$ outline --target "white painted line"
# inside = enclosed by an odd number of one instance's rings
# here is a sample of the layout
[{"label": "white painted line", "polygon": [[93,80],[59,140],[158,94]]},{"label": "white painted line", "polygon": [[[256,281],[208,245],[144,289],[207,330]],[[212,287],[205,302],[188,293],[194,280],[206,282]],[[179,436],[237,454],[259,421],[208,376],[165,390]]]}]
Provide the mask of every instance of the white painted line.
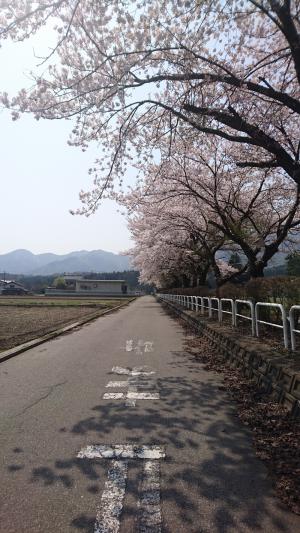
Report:
[{"label": "white painted line", "polygon": [[124,387],[124,388],[129,386],[129,382],[128,380],[126,381],[110,381],[106,386],[107,389],[109,387],[114,388],[120,388]]},{"label": "white painted line", "polygon": [[136,400],[134,399],[127,399],[125,403],[126,406],[131,407],[135,407],[136,405]]},{"label": "white painted line", "polygon": [[133,340],[127,340],[126,343],[126,350],[127,352],[131,352],[133,349]]},{"label": "white painted line", "polygon": [[[106,393],[103,395],[103,399],[106,400],[120,400],[124,399],[129,400],[159,400],[160,398],[159,393],[145,392],[139,392],[132,390],[130,390],[126,393]],[[131,406],[135,406],[135,403],[126,403],[126,405]]]},{"label": "white painted line", "polygon": [[128,468],[128,461],[114,461],[108,471],[108,478],[105,484],[104,490],[102,494],[100,504],[97,510],[96,516],[96,520],[94,528],[94,533],[118,533],[120,529],[120,519],[123,508],[123,505],[125,493]]},{"label": "white painted line", "polygon": [[134,345],[134,341],[131,339],[126,341],[126,343],[125,348],[126,352],[130,352],[135,351],[137,355],[142,355],[143,351],[145,353],[153,352],[154,350],[153,348],[154,342],[150,341],[144,341],[141,339],[138,340],[135,346]]},{"label": "white painted line", "polygon": [[131,373],[131,371],[127,368],[125,368],[117,366],[112,368],[112,373],[120,374],[121,375],[125,374],[126,375],[130,375]]},{"label": "white painted line", "polygon": [[153,348],[154,343],[149,341],[146,341],[144,344],[144,351],[145,353],[149,352],[153,352],[154,351]]},{"label": "white painted line", "polygon": [[140,339],[140,341],[139,339],[135,348],[136,354],[138,355],[142,355],[144,347],[144,341]]},{"label": "white painted line", "polygon": [[127,400],[128,399],[141,400],[159,400],[160,398],[159,393],[143,392],[138,392],[128,391],[126,395]]},{"label": "white painted line", "polygon": [[138,376],[134,377],[129,378],[129,389],[133,388],[134,387],[143,388],[147,388],[152,389],[156,387],[156,383],[154,380],[150,380],[148,378],[147,380],[139,378]]},{"label": "white painted line", "polygon": [[127,445],[121,445],[118,444],[114,445],[90,445],[82,449],[77,456],[79,458],[86,458],[91,459],[95,458],[114,459],[143,459],[156,460],[165,458],[165,454],[164,447],[156,445],[149,446]]},{"label": "white painted line", "polygon": [[147,376],[155,374],[155,371],[151,370],[152,369],[146,366],[141,366],[139,367],[133,367],[131,374],[133,376],[141,375],[143,376]]},{"label": "white painted line", "polygon": [[138,392],[138,389],[153,388],[155,385],[152,380],[149,380],[149,376],[153,376],[156,372],[147,366],[143,366],[133,367],[132,371],[130,369],[116,366],[117,367],[113,367],[112,372],[123,375],[128,375],[128,379],[125,381],[110,381],[106,386],[106,388],[124,388],[128,387],[127,393],[106,393],[103,395],[103,399],[108,400],[119,400],[126,399],[125,405],[129,407],[136,407],[136,400],[156,400],[160,399],[159,393],[151,392],[151,390],[147,392]]},{"label": "white painted line", "polygon": [[146,461],[144,465],[142,482],[140,487],[139,506],[139,533],[161,533],[162,521],[160,501],[160,466],[158,461]]},{"label": "white painted line", "polygon": [[139,376],[139,375],[144,376],[148,376],[152,375],[156,373],[155,371],[151,370],[151,368],[147,366],[143,366],[133,367],[132,371],[130,369],[117,366],[116,366],[112,368],[112,373],[115,373],[120,375],[124,375]]},{"label": "white painted line", "polygon": [[103,395],[103,399],[123,399],[125,396],[125,394],[123,393],[106,393]]}]

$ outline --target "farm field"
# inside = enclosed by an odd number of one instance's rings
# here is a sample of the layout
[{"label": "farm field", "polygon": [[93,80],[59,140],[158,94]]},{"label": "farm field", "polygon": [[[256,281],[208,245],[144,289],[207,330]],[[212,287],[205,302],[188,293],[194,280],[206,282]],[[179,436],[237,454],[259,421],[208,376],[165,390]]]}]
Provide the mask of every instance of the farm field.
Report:
[{"label": "farm field", "polygon": [[29,299],[13,298],[0,298],[0,352],[29,341],[84,318],[98,311],[109,309],[120,305],[124,300],[113,299],[81,300],[33,298]]}]

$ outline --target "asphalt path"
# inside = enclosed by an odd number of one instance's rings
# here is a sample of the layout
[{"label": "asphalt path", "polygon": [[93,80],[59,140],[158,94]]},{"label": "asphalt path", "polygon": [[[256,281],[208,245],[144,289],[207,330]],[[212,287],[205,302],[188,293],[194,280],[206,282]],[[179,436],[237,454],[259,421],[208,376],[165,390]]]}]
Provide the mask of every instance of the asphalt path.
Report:
[{"label": "asphalt path", "polygon": [[222,386],[221,377],[205,370],[194,358],[183,351],[185,333],[177,322],[169,317],[151,296],[138,299],[127,307],[28,351],[0,365],[0,450],[1,458],[0,531],[4,533],[67,532],[118,532],[156,533],[245,532],[300,532],[300,517],[289,512],[274,495],[265,467],[255,456],[247,429],[240,424],[233,405]]}]

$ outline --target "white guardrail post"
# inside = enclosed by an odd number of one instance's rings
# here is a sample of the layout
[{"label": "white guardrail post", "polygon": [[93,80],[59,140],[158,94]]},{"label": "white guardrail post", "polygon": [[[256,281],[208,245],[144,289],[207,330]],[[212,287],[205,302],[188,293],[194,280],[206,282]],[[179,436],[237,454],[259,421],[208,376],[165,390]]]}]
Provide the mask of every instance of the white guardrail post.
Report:
[{"label": "white guardrail post", "polygon": [[[254,303],[250,300],[244,300],[236,299],[235,302],[235,321],[234,325],[237,326],[237,317],[239,317],[243,318],[247,320],[251,320],[251,326],[252,336],[255,336],[255,308]],[[238,303],[243,304],[249,306],[250,310],[250,318],[249,316],[245,315],[238,313]]]},{"label": "white guardrail post", "polygon": [[[256,334],[259,338],[259,328],[258,324],[260,323],[268,325],[282,329],[283,331],[284,347],[288,350],[288,330],[286,312],[282,304],[273,303],[257,302],[255,306],[255,312]],[[282,325],[264,321],[258,318],[259,314],[258,311],[260,307],[271,307],[280,309],[281,313]]]},{"label": "white guardrail post", "polygon": [[[223,318],[223,313],[230,314],[231,314],[232,318],[232,325],[236,325],[235,322],[235,310],[234,301],[233,299],[225,298],[221,298],[220,301],[220,306],[219,321],[222,322]],[[229,302],[231,305],[231,311],[227,311],[223,309],[223,302]]]},{"label": "white guardrail post", "polygon": [[[208,309],[209,317],[211,316],[210,313],[210,298],[208,297],[204,297],[202,298],[203,302],[203,314],[205,314],[205,309]],[[208,305],[205,305],[205,303],[207,300]]]},{"label": "white guardrail post", "polygon": [[[203,298],[204,297],[197,297],[197,300],[198,302],[200,298],[200,312],[202,316],[204,313]],[[199,302],[198,305],[199,307]]]},{"label": "white guardrail post", "polygon": [[193,297],[194,305],[194,309],[197,313],[198,311],[198,303],[197,296],[193,296],[192,299]]},{"label": "white guardrail post", "polygon": [[295,329],[295,320],[294,311],[296,310],[300,310],[300,305],[294,305],[290,308],[289,315],[290,333],[291,343],[291,347],[292,351],[295,351],[296,347],[296,344],[295,333],[300,333],[300,330]]},{"label": "white guardrail post", "polygon": [[[213,312],[217,310],[219,322],[222,322],[224,313],[231,315],[232,319],[232,325],[237,326],[237,317],[251,321],[251,328],[252,336],[259,336],[259,324],[264,324],[273,327],[282,329],[283,335],[284,346],[287,350],[289,346],[289,340],[288,321],[290,328],[290,344],[293,351],[296,349],[296,344],[295,333],[300,334],[300,330],[295,328],[295,310],[300,311],[300,305],[294,305],[290,308],[288,317],[282,304],[275,303],[259,302],[255,303],[250,300],[246,300],[225,298],[194,296],[171,294],[165,294],[157,293],[158,298],[167,301],[174,302],[183,307],[199,312],[199,306],[201,315],[205,315],[205,309],[208,309],[208,314],[209,318],[213,318]],[[277,324],[273,322],[269,322],[259,319],[259,309],[263,307],[268,307],[275,308],[280,310],[282,324]],[[238,311],[240,305],[245,305],[249,307],[250,313],[250,317]],[[231,307],[230,311],[224,309],[224,302],[229,303]],[[213,307],[213,302],[217,302],[217,307]]]},{"label": "white guardrail post", "polygon": [[[219,298],[215,297],[211,297],[210,300],[210,307],[211,315],[209,316],[213,317],[213,311],[217,311],[218,315],[218,319],[219,321],[220,313],[220,303]],[[213,302],[217,302],[217,308],[216,308],[212,306]]]}]

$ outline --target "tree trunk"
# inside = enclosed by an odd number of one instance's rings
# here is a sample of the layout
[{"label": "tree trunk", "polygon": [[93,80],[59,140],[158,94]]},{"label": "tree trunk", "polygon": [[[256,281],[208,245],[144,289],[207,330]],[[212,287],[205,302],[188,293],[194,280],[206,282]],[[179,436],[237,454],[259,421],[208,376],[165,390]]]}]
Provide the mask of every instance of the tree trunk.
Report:
[{"label": "tree trunk", "polygon": [[260,278],[264,277],[264,269],[265,265],[260,262],[258,263],[257,263],[250,265],[249,266],[248,272],[250,276],[250,279],[256,278]]}]

